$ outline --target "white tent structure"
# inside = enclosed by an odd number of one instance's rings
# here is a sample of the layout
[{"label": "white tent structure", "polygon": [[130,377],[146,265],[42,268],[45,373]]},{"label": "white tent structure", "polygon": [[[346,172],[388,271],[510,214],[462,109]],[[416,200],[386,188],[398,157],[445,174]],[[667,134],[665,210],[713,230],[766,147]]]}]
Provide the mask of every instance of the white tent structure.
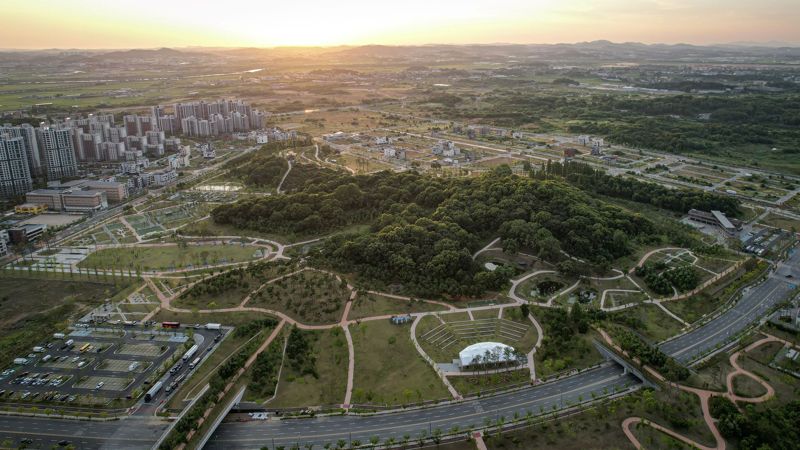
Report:
[{"label": "white tent structure", "polygon": [[[469,346],[463,349],[459,354],[460,364],[462,368],[487,364],[503,364],[515,361],[517,357],[517,353],[514,348],[504,344],[495,342],[481,342]],[[488,354],[489,360],[486,359]]]}]

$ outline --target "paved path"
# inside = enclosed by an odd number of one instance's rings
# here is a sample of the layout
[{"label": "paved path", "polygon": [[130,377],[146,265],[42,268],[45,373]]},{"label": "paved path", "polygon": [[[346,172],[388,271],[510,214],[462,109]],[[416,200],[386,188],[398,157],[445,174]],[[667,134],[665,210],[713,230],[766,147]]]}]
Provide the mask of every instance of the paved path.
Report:
[{"label": "paved path", "polygon": [[288,167],[287,171],[285,173],[281,179],[278,186],[277,185],[276,192],[279,194],[283,193],[281,189],[286,179],[291,171],[293,166],[291,160],[287,159]]},{"label": "paved path", "polygon": [[[771,385],[753,373],[742,368],[738,363],[738,359],[741,354],[749,352],[761,346],[771,342],[780,342],[791,345],[789,342],[771,335],[766,335],[765,337],[751,344],[744,349],[734,353],[729,357],[729,361],[734,370],[726,376],[726,392],[719,392],[700,389],[669,382],[662,376],[650,367],[646,367],[647,371],[662,382],[670,384],[684,391],[692,393],[699,397],[704,420],[715,439],[716,445],[712,447],[704,445],[664,427],[646,420],[639,417],[632,417],[625,419],[622,424],[623,431],[634,446],[638,449],[644,448],[631,430],[633,426],[643,423],[649,426],[685,443],[703,450],[725,450],[727,445],[717,426],[716,421],[711,415],[709,405],[710,398],[716,396],[727,397],[731,402],[761,403],[770,399],[776,394]],[[743,397],[734,393],[734,379],[738,376],[745,376],[752,379],[764,387],[767,392],[759,397]],[[601,330],[601,334],[607,342],[621,352],[620,348],[615,345],[608,334]]]}]

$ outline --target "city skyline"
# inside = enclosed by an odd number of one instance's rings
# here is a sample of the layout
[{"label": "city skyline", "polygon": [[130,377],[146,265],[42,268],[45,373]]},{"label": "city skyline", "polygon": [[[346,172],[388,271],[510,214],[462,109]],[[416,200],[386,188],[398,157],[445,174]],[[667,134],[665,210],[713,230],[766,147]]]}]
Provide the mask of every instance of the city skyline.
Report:
[{"label": "city skyline", "polygon": [[570,0],[565,2],[504,0],[490,3],[477,0],[428,2],[409,0],[400,5],[356,0],[347,0],[333,4],[316,0],[266,6],[262,3],[246,0],[228,8],[203,0],[191,3],[142,0],[132,5],[105,5],[101,10],[84,0],[78,0],[67,10],[53,0],[45,0],[35,3],[13,0],[5,7],[6,23],[0,33],[3,48],[13,49],[74,48],[97,49],[173,47],[231,47],[324,46],[379,44],[390,45],[515,43],[567,43],[605,39],[618,42],[717,44],[736,42],[767,42],[800,43],[800,30],[795,25],[800,18],[800,5],[790,0],[734,0],[722,6],[715,1],[661,0],[627,2],[620,0]]}]

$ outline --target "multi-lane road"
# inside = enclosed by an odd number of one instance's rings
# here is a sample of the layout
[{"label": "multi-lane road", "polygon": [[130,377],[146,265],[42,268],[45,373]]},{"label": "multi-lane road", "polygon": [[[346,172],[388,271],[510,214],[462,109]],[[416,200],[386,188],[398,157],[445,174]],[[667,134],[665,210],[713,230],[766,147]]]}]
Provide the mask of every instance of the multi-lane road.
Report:
[{"label": "multi-lane road", "polygon": [[207,449],[257,448],[279,446],[290,447],[298,443],[301,449],[308,443],[320,448],[327,443],[335,444],[339,440],[358,440],[366,444],[376,435],[382,442],[391,437],[401,443],[405,434],[413,440],[422,433],[429,435],[437,429],[444,433],[456,426],[465,431],[471,426],[481,428],[487,419],[495,422],[502,417],[509,423],[517,412],[523,418],[528,411],[535,415],[552,410],[553,406],[591,400],[593,392],[597,396],[640,385],[640,381],[631,375],[624,373],[623,368],[615,363],[609,363],[601,367],[532,388],[470,401],[448,404],[425,409],[370,416],[337,416],[309,419],[269,421],[225,422],[218,428],[206,446]]},{"label": "multi-lane road", "polygon": [[787,300],[791,292],[800,281],[800,251],[795,249],[790,257],[784,262],[778,263],[776,267],[762,283],[747,288],[743,291],[742,298],[731,308],[702,326],[660,345],[661,350],[683,363],[689,363],[712,351],[720,345],[728,343],[742,331],[761,318],[774,306],[782,301]]},{"label": "multi-lane road", "polygon": [[130,417],[125,419],[105,422],[65,420],[50,418],[3,416],[0,419],[0,441],[20,442],[25,439],[29,439],[33,442],[27,447],[36,448],[52,448],[62,441],[67,441],[77,449],[120,449],[124,450],[149,449],[165,431],[169,423],[153,417]]}]

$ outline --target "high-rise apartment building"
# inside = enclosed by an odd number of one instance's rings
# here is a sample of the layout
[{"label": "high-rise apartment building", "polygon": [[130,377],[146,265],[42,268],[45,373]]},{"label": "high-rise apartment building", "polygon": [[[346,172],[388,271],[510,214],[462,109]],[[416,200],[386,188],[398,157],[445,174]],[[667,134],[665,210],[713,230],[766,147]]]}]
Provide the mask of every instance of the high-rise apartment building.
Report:
[{"label": "high-rise apartment building", "polygon": [[45,172],[48,180],[58,180],[77,176],[77,163],[70,129],[61,129],[44,126],[37,129],[37,133],[38,141],[44,164]]},{"label": "high-rise apartment building", "polygon": [[43,167],[36,134],[35,128],[28,124],[23,124],[19,126],[13,126],[9,124],[5,124],[4,126],[0,126],[0,134],[8,134],[13,137],[22,137],[25,147],[26,158],[28,163],[29,170],[32,176],[37,176],[43,174]]},{"label": "high-rise apartment building", "polygon": [[0,134],[0,197],[8,198],[24,194],[32,188],[32,179],[28,165],[25,143],[23,137],[13,137],[9,134]]}]

